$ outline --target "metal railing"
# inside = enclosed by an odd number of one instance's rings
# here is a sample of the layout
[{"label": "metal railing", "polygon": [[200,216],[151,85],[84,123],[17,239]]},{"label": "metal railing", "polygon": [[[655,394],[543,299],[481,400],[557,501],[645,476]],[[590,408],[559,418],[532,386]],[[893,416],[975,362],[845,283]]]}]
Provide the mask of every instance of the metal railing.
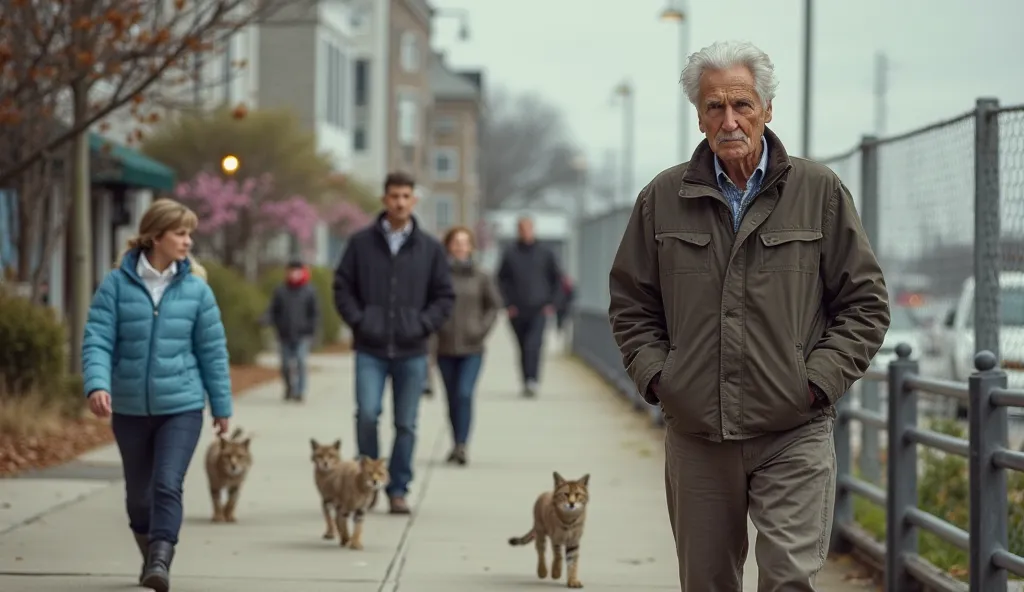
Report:
[{"label": "metal railing", "polygon": [[[888,415],[851,407],[847,397],[840,400],[835,435],[838,474],[833,549],[842,552],[855,546],[884,565],[886,589],[903,592],[921,588],[947,591],[1007,592],[1009,572],[1024,578],[1024,558],[1008,551],[1008,519],[1007,470],[1024,472],[1024,453],[1009,449],[1007,407],[1024,407],[1024,390],[1007,390],[1007,373],[998,367],[995,353],[981,350],[974,358],[976,371],[966,384],[922,377],[909,345],[900,344],[887,372],[869,371],[864,380],[888,384]],[[918,507],[918,445],[968,459],[970,500],[969,527],[966,531]],[[888,457],[885,490],[852,474],[852,420],[888,432]],[[968,439],[960,439],[918,426],[918,393],[930,393],[953,397],[968,404]],[[954,579],[922,558],[918,551],[918,533],[923,530],[969,554],[969,586]],[[854,521],[853,496],[860,496],[886,509],[886,543],[878,542]]]}]

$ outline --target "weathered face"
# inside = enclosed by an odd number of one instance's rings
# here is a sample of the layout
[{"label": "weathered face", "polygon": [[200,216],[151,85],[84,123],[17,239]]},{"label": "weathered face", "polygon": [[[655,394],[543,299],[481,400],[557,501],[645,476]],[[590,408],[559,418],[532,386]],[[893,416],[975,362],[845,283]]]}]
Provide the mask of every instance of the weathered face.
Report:
[{"label": "weathered face", "polygon": [[554,475],[555,487],[553,495],[553,500],[556,507],[560,512],[572,514],[582,512],[585,508],[589,500],[589,473],[579,479],[574,481],[565,480],[559,473],[555,472]]},{"label": "weathered face", "polygon": [[389,185],[382,200],[389,219],[403,223],[410,219],[417,201],[412,186],[404,185]]},{"label": "weathered face", "polygon": [[187,257],[192,246],[191,231],[187,228],[182,227],[172,231],[165,232],[158,237],[153,242],[153,247],[165,260],[182,261]]},{"label": "weathered face", "polygon": [[773,119],[771,103],[765,110],[755,89],[753,73],[743,65],[727,69],[704,71],[700,81],[700,98],[697,106],[700,130],[705,134],[713,152],[724,162],[741,160],[757,152],[763,136],[765,125]]},{"label": "weathered face", "polygon": [[331,470],[341,462],[341,440],[339,439],[332,443],[320,445],[315,439],[311,439],[312,454],[311,459],[315,466],[317,471],[326,472]]},{"label": "weathered face", "polygon": [[221,437],[218,461],[220,467],[225,474],[233,477],[241,475],[251,464],[250,443],[250,439],[238,440],[229,440]]},{"label": "weathered face", "polygon": [[389,483],[389,476],[386,459],[371,459],[365,456],[360,458],[360,464],[361,474],[369,487],[376,491],[382,490]]}]

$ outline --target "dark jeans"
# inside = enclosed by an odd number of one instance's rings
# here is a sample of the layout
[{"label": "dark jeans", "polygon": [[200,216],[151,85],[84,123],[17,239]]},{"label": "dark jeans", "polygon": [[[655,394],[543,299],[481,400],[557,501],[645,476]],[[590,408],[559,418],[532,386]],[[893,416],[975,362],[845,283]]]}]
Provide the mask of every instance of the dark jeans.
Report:
[{"label": "dark jeans", "polygon": [[511,324],[517,339],[520,352],[520,361],[522,377],[524,382],[538,381],[546,319],[546,315],[541,312],[530,314],[520,314],[511,319]]},{"label": "dark jeans", "polygon": [[483,358],[481,354],[463,356],[437,356],[437,364],[444,383],[448,401],[449,416],[452,428],[454,443],[459,446],[467,443],[472,419],[473,397]]},{"label": "dark jeans", "polygon": [[357,351],[355,358],[356,380],[356,427],[358,454],[379,459],[378,419],[381,414],[386,379],[390,376],[392,385],[394,422],[396,434],[389,463],[390,482],[387,488],[387,494],[392,497],[405,496],[413,476],[413,456],[416,438],[416,428],[419,404],[427,371],[427,359],[426,355],[395,359],[381,358]]},{"label": "dark jeans", "polygon": [[183,516],[182,498],[184,478],[198,442],[203,422],[203,414],[201,409],[179,414],[155,416],[133,416],[114,414],[112,418],[112,428],[122,459],[124,476],[126,483],[126,506],[131,530],[136,534],[147,535],[151,541],[156,540],[177,544]]},{"label": "dark jeans", "polygon": [[310,338],[302,338],[295,342],[281,341],[279,347],[281,370],[288,394],[292,398],[303,398],[306,390],[307,374],[306,362],[310,351]]}]

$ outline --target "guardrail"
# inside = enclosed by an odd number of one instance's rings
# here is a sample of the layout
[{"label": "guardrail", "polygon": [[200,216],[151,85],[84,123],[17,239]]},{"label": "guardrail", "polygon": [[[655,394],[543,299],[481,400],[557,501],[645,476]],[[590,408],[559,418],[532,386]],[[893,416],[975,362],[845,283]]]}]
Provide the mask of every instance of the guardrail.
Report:
[{"label": "guardrail", "polygon": [[[992,592],[1007,592],[1009,572],[1024,577],[1024,558],[1008,552],[1008,506],[1006,470],[1024,471],[1024,453],[1009,449],[1007,407],[1024,407],[1024,390],[1007,390],[1007,374],[997,366],[997,357],[990,351],[981,351],[974,357],[976,371],[966,384],[922,377],[909,345],[900,344],[887,372],[869,371],[863,380],[885,382],[888,386],[888,415],[850,407],[846,397],[840,401],[835,432],[838,477],[833,547],[841,551],[853,545],[885,565],[886,590],[911,591],[924,586],[934,590]],[[965,531],[917,507],[918,444],[968,459],[970,488],[969,531]],[[852,475],[851,421],[888,431],[888,458],[885,490]],[[956,438],[918,427],[918,391],[954,397],[969,404],[969,439]],[[918,555],[918,529],[924,530],[969,553],[969,586],[951,578]],[[886,543],[877,542],[854,523],[853,495],[860,496],[886,509]]]}]

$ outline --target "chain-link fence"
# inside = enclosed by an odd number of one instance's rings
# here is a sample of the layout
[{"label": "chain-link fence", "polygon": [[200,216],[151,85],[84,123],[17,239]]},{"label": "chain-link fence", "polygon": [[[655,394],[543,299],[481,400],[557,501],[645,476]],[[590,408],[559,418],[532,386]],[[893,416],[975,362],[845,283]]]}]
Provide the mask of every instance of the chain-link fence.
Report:
[{"label": "chain-link fence", "polygon": [[[973,111],[899,136],[884,138],[865,137],[860,145],[841,155],[823,159],[852,193],[863,223],[885,273],[893,318],[886,340],[873,365],[882,370],[894,357],[897,343],[910,344],[923,376],[965,383],[974,370],[974,353],[985,348],[996,353],[1008,374],[1010,388],[1024,388],[1024,106],[1001,109],[995,100],[980,99]],[[579,284],[582,290],[573,337],[573,351],[643,407],[622,366],[622,358],[611,335],[608,319],[608,271],[632,208],[622,208],[584,222],[580,228]],[[885,488],[885,432],[869,426],[854,432],[853,443],[860,478]],[[939,396],[921,395],[921,412],[943,431],[965,433],[967,409],[963,402]],[[863,380],[847,398],[847,404],[883,415],[887,400],[884,385]],[[954,496],[958,476],[951,474],[934,489],[920,488],[920,506],[938,511],[950,503],[969,503]],[[1024,439],[1024,418],[1018,414],[1009,421],[1010,444],[1018,449]],[[1024,524],[1010,524],[1011,539],[1024,541]],[[952,552],[943,568],[956,572],[955,562],[966,557]],[[858,517],[865,525],[873,520],[869,510],[858,506]],[[1010,491],[1011,503],[1024,503],[1024,491]]]}]

